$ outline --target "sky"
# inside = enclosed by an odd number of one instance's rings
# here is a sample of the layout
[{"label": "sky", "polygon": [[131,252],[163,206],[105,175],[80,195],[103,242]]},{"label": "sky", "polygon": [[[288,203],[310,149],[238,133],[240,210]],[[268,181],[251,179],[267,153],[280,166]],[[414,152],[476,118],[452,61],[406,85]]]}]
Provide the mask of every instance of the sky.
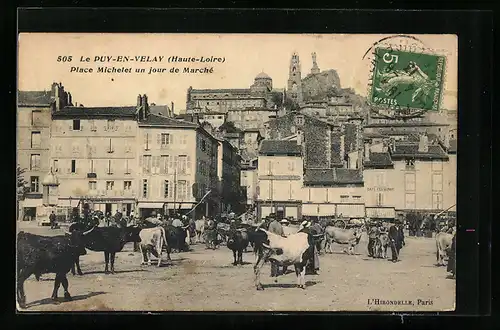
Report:
[{"label": "sky", "polygon": [[[28,33],[18,35],[18,89],[24,91],[49,90],[52,82],[61,82],[72,95],[73,101],[86,106],[112,106],[135,105],[138,94],[147,94],[149,103],[175,105],[175,112],[185,108],[187,89],[191,86],[196,89],[209,88],[249,88],[256,75],[263,71],[272,77],[274,88],[286,88],[291,54],[297,52],[301,60],[302,77],[309,73],[312,66],[311,52],[316,52],[318,65],[321,70],[335,69],[339,75],[342,88],[352,87],[359,94],[366,96],[368,88],[371,67],[370,58],[364,56],[374,43],[391,35],[349,34],[325,34],[321,35],[301,34],[109,34],[87,33],[81,34],[59,33]],[[411,35],[420,41],[415,41],[405,38],[394,38],[384,41],[394,44],[413,44],[446,57],[444,90],[441,108],[457,109],[458,38],[454,35]],[[94,62],[95,56],[131,56],[164,57],[162,62],[142,63],[137,62],[119,63]],[[224,63],[167,63],[169,56],[208,58],[212,56],[224,58]],[[170,68],[179,68],[182,73],[184,67],[198,68],[213,67],[213,73],[197,74],[169,73]],[[98,66],[132,67],[132,73],[96,73]],[[70,72],[71,67],[93,68],[94,73],[80,73]],[[165,73],[148,74],[150,67],[168,69]],[[57,61],[59,56],[72,56],[72,63]],[[141,74],[133,72],[137,68],[143,68],[147,71]],[[81,57],[90,57],[90,62],[80,62]]]}]

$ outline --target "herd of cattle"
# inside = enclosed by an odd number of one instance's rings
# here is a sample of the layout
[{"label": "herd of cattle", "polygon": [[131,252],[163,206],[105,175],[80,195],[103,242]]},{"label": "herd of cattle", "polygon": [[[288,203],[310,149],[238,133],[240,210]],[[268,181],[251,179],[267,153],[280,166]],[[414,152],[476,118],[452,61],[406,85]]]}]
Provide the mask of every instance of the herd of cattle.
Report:
[{"label": "herd of cattle", "polygon": [[[78,223],[72,224],[64,235],[50,237],[31,234],[22,231],[18,233],[17,242],[17,300],[20,307],[25,309],[26,301],[24,282],[33,274],[38,281],[43,273],[55,273],[55,280],[51,299],[57,300],[59,287],[63,286],[65,300],[71,300],[68,285],[67,273],[83,275],[79,262],[79,257],[86,254],[86,249],[103,252],[105,257],[105,273],[115,273],[115,255],[122,250],[126,243],[131,242],[137,245],[142,257],[141,264],[151,264],[151,253],[157,258],[157,266],[161,266],[163,250],[167,252],[167,261],[171,261],[170,255],[173,249],[179,251],[189,251],[189,244],[204,242],[211,243],[203,221],[195,221],[195,228],[183,227],[175,227],[170,225],[147,228],[135,225],[120,227],[96,227],[88,228]],[[311,234],[298,231],[299,227],[289,226],[284,227],[285,236],[277,235],[267,230],[265,223],[256,224],[242,223],[236,228],[224,223],[218,223],[215,232],[215,248],[218,241],[223,241],[233,253],[234,265],[243,264],[243,253],[250,244],[255,255],[254,277],[257,290],[263,289],[260,279],[260,270],[266,261],[283,267],[294,266],[298,287],[305,288],[305,268],[313,252],[314,244],[321,250],[332,252],[332,243],[347,245],[351,254],[360,241],[361,235],[365,231],[364,224],[357,228],[345,229],[329,226],[324,227],[324,233],[311,239]],[[451,244],[450,236],[440,234],[436,235],[438,263],[442,254]],[[388,243],[380,245],[380,251],[386,249]]]}]

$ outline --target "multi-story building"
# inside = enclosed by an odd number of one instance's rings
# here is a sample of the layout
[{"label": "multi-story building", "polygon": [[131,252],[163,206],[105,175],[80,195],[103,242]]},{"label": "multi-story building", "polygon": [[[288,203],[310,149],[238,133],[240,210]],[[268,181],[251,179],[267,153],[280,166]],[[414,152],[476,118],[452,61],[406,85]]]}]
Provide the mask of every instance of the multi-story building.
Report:
[{"label": "multi-story building", "polygon": [[227,115],[227,120],[233,122],[236,127],[241,130],[259,130],[263,134],[265,122],[270,121],[268,120],[277,114],[276,109],[260,108],[247,108],[245,109],[236,109],[228,110]]},{"label": "multi-story building", "polygon": [[306,169],[305,171],[302,192],[302,216],[314,216],[318,217],[325,216],[331,217],[331,216],[355,218],[364,218],[365,214],[365,195],[362,171],[357,169],[335,168],[325,169]]},{"label": "multi-story building", "polygon": [[114,213],[118,210],[128,215],[135,209],[139,188],[135,179],[137,175],[137,135],[138,131],[137,116],[146,101],[146,96],[139,96],[137,106],[115,107],[97,107],[71,106],[55,111],[52,116],[50,162],[60,182],[59,191],[59,207],[75,207],[82,200],[92,203],[94,209],[109,213]]},{"label": "multi-story building", "polygon": [[287,140],[266,140],[262,141],[259,152],[258,163],[257,213],[258,218],[264,217],[274,212],[279,218],[286,217],[301,218],[301,195],[303,171],[302,150],[300,136],[298,140],[293,141]]},{"label": "multi-story building", "polygon": [[147,108],[144,113],[139,113],[139,140],[137,152],[139,156],[137,185],[140,187],[138,197],[138,208],[141,216],[147,216],[154,210],[162,210],[171,214],[178,211],[185,213],[193,208],[203,197],[207,192],[212,191],[203,202],[190,215],[194,217],[211,214],[216,210],[219,202],[217,187],[217,165],[218,141],[208,132],[200,126],[197,117],[190,121],[184,121],[148,113]]},{"label": "multi-story building", "polygon": [[246,192],[246,204],[249,206],[254,206],[258,198],[257,194],[258,176],[258,157],[249,161],[247,161],[241,164],[241,187],[243,187]]},{"label": "multi-story building", "polygon": [[63,84],[53,83],[50,91],[19,91],[18,96],[17,119],[17,163],[20,168],[25,170],[24,174],[24,180],[29,184],[29,190],[24,199],[19,204],[19,211],[20,218],[34,218],[36,215],[36,207],[42,205],[42,189],[41,182],[50,169],[51,165],[49,160],[51,143],[50,138],[51,113],[72,104],[71,94],[65,91]]},{"label": "multi-story building", "polygon": [[241,189],[241,181],[240,177],[241,173],[241,157],[238,149],[234,147],[231,143],[224,139],[218,139],[218,154],[217,158],[218,160],[217,171],[220,184],[221,205],[220,210],[222,212],[241,212],[242,203],[247,196],[242,196]]}]

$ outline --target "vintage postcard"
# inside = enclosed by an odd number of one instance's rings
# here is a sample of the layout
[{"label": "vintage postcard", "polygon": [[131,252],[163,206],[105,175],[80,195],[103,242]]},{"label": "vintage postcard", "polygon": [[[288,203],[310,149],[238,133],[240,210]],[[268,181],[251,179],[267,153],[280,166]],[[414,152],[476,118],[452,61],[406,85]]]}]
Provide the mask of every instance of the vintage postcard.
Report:
[{"label": "vintage postcard", "polygon": [[17,152],[17,311],[367,311],[402,312],[455,310],[456,285],[455,276],[458,39],[456,35],[292,34],[121,34],[20,33],[18,43]]}]

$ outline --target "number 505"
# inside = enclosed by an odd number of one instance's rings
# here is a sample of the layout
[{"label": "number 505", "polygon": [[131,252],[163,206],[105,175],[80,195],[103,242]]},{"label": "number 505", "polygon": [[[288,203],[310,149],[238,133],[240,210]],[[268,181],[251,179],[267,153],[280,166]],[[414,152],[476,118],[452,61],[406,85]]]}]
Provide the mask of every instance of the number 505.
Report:
[{"label": "number 505", "polygon": [[72,60],[72,56],[58,56],[57,61],[58,62],[71,62]]},{"label": "number 505", "polygon": [[398,56],[396,55],[392,55],[388,53],[385,53],[383,56],[383,61],[386,63],[393,63],[391,62],[397,63],[398,61]]}]

